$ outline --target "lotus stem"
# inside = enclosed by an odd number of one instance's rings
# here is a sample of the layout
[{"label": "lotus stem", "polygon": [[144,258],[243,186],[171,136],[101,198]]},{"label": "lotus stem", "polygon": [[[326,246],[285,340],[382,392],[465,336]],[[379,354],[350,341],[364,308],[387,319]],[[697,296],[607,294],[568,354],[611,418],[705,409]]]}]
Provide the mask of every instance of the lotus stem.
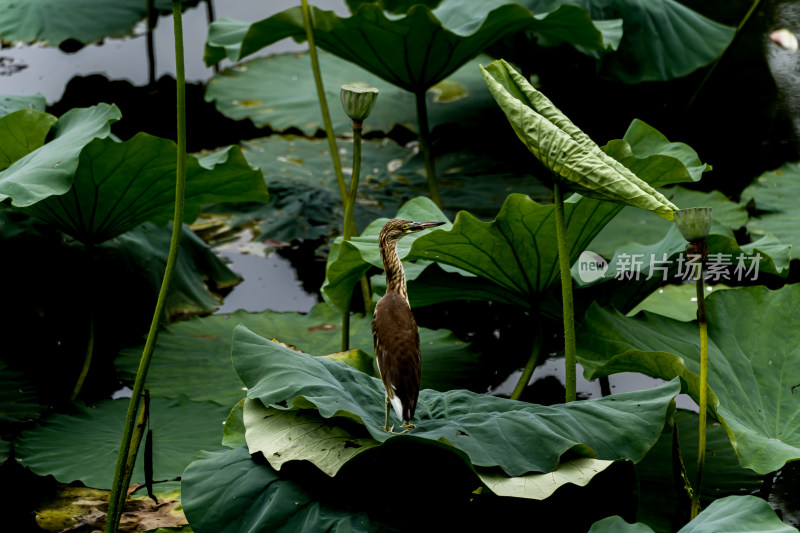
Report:
[{"label": "lotus stem", "polygon": [[[360,177],[361,161],[362,122],[353,120],[353,156],[352,175],[345,209],[345,213],[343,227],[343,243],[351,239],[355,225],[353,214],[356,200],[358,186]],[[350,306],[348,300],[348,304],[343,312],[342,337],[342,351],[349,351],[349,336]],[[369,313],[369,303],[367,303],[368,293],[365,292],[365,313]],[[362,275],[362,283],[366,278]]]},{"label": "lotus stem", "polygon": [[562,298],[565,350],[565,381],[566,391],[565,402],[571,402],[577,400],[577,365],[572,286],[572,279],[570,269],[570,250],[567,238],[567,231],[564,213],[564,202],[563,193],[557,177],[553,179],[554,187],[555,211],[555,219],[562,293]]},{"label": "lotus stem", "polygon": [[541,320],[537,319],[535,322],[533,343],[529,359],[521,374],[517,384],[510,397],[513,400],[519,400],[523,392],[530,380],[534,372],[540,356],[542,344],[542,331]]},{"label": "lotus stem", "polygon": [[699,427],[697,469],[697,476],[692,497],[691,514],[692,520],[700,511],[700,504],[699,499],[704,463],[706,443],[706,432],[708,399],[707,394],[708,370],[708,336],[707,319],[705,305],[705,294],[703,270],[703,262],[701,258],[698,278],[696,282],[697,313],[700,335],[700,379],[699,402]]},{"label": "lotus stem", "polygon": [[441,200],[438,188],[435,163],[432,151],[426,101],[426,90],[422,89],[416,91],[415,95],[416,99],[416,109],[419,133],[420,147],[423,153],[427,182],[431,199],[436,205],[441,207]]},{"label": "lotus stem", "polygon": [[153,35],[155,27],[155,22],[157,15],[154,8],[154,0],[146,0],[146,18],[147,24],[146,43],[148,62],[148,86],[152,88],[154,86],[156,77],[155,68],[156,61],[154,47],[154,40]]},{"label": "lotus stem", "polygon": [[90,308],[89,314],[88,327],[88,335],[86,351],[82,368],[72,392],[70,399],[72,401],[76,400],[81,391],[91,365],[92,360],[95,336],[95,326],[93,312]]},{"label": "lotus stem", "polygon": [[310,9],[307,0],[301,0],[301,8],[308,44],[313,75],[327,140],[343,208],[346,209],[347,190],[337,146],[326,95],[314,39],[313,28]]},{"label": "lotus stem", "polygon": [[175,42],[177,109],[177,160],[175,206],[170,247],[165,272],[145,345],[136,376],[126,416],[110,497],[105,532],[112,533],[117,530],[122,512],[122,506],[126,492],[124,470],[125,463],[131,450],[131,443],[146,378],[153,352],[160,322],[164,309],[170,284],[177,262],[183,222],[186,173],[186,129],[185,76],[181,4],[180,0],[172,0]]}]

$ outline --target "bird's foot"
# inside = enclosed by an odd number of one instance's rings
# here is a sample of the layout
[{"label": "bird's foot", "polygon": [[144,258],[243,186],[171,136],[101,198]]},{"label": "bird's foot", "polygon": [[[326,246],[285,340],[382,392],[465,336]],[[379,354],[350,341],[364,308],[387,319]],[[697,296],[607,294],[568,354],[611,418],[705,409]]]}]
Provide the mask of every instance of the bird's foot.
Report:
[{"label": "bird's foot", "polygon": [[406,432],[411,430],[412,429],[416,429],[416,425],[408,422],[404,422],[401,427],[406,428]]},{"label": "bird's foot", "polygon": [[414,428],[417,426],[407,424],[403,424],[404,430],[399,432],[395,432],[394,430],[394,426],[389,427],[385,426],[380,426],[380,428],[384,430],[386,432],[393,435],[401,435],[406,433],[410,431],[410,429]]}]

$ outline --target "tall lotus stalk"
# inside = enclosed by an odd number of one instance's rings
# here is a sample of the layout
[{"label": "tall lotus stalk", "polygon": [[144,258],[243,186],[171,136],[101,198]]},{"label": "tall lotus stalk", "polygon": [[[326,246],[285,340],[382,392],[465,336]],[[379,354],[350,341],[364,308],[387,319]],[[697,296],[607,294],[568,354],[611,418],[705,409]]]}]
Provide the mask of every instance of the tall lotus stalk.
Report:
[{"label": "tall lotus stalk", "polygon": [[[314,80],[330,153],[339,191],[343,209],[347,209],[347,189],[335,137],[326,96],[315,42],[310,10],[307,0],[301,0],[301,8],[306,35],[309,46],[309,52]],[[366,276],[362,276],[360,282],[362,295],[364,300],[365,312],[369,311],[371,300],[371,294]],[[345,218],[345,226],[352,236],[357,234],[353,220],[349,229]]]},{"label": "tall lotus stalk", "polygon": [[621,163],[604,153],[597,144],[569,120],[550,100],[537,90],[518,72],[501,58],[481,70],[491,93],[504,112],[518,137],[535,157],[552,172],[555,203],[554,207],[555,229],[557,235],[564,323],[566,382],[566,402],[576,399],[576,371],[577,365],[570,266],[573,255],[577,256],[580,250],[573,250],[569,242],[569,229],[566,220],[563,188],[567,186],[585,196],[649,210],[671,221],[677,207]]},{"label": "tall lotus stalk", "polygon": [[[353,213],[356,200],[357,190],[360,177],[361,161],[361,151],[363,122],[370,114],[375,104],[379,91],[375,88],[367,88],[357,85],[346,85],[341,87],[340,96],[342,107],[352,122],[353,138],[353,156],[352,175],[346,203],[343,227],[343,242],[349,240],[353,236],[355,225]],[[342,351],[347,351],[349,347],[349,322],[350,308],[349,303],[343,311],[342,324]],[[369,304],[366,304],[365,312],[369,312]]]},{"label": "tall lotus stalk", "polygon": [[118,529],[126,494],[125,479],[129,479],[125,464],[134,464],[129,458],[136,453],[131,446],[138,413],[143,396],[144,386],[169,288],[177,262],[184,215],[184,204],[186,173],[186,119],[185,96],[185,78],[181,0],[172,0],[175,42],[177,107],[177,159],[175,204],[172,233],[168,258],[162,283],[145,345],[133,387],[125,421],[110,497],[105,532],[112,533]]},{"label": "tall lotus stalk", "polygon": [[699,415],[699,428],[696,482],[692,492],[691,507],[691,519],[695,518],[700,513],[700,504],[699,500],[704,464],[706,441],[706,432],[708,401],[707,391],[708,373],[708,335],[705,302],[704,274],[703,269],[705,259],[708,253],[708,246],[706,239],[710,231],[712,220],[712,209],[708,207],[682,209],[675,212],[674,216],[676,225],[683,236],[689,243],[686,248],[687,255],[698,258],[696,285],[697,315],[700,335],[700,366]]}]

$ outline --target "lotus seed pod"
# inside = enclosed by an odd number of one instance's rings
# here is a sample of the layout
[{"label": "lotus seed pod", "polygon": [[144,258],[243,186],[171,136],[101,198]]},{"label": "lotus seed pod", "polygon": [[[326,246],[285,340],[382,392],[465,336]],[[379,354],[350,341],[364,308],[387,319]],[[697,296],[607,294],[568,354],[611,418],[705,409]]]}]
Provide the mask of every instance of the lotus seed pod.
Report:
[{"label": "lotus seed pod", "polygon": [[341,86],[340,98],[343,109],[350,119],[356,122],[360,122],[364,120],[368,117],[374,106],[379,92],[377,88],[371,88],[353,84]]},{"label": "lotus seed pod", "polygon": [[709,234],[712,222],[712,208],[708,207],[695,207],[674,211],[674,219],[677,226],[683,237],[690,242],[694,242],[704,240]]}]

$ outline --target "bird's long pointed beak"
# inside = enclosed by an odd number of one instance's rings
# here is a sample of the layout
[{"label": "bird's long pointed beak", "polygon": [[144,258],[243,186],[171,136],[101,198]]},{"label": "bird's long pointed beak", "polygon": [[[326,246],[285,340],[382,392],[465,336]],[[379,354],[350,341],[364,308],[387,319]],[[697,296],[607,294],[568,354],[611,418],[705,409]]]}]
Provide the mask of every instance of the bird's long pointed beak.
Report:
[{"label": "bird's long pointed beak", "polygon": [[440,226],[445,224],[445,222],[415,222],[410,225],[409,229],[413,231],[419,231],[430,228]]}]

